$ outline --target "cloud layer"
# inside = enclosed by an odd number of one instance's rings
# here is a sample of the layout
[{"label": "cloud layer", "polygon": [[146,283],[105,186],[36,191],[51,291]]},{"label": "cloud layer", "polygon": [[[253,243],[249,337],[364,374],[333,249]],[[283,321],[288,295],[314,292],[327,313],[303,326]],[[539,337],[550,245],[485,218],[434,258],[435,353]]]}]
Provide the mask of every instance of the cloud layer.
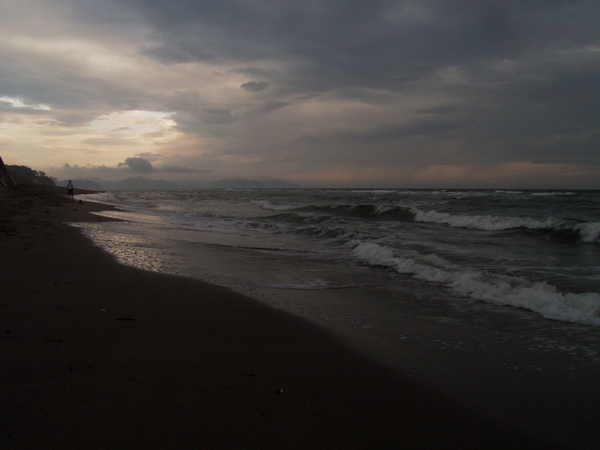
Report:
[{"label": "cloud layer", "polygon": [[0,152],[6,161],[35,166],[53,174],[47,167],[112,167],[152,176],[192,177],[208,180],[212,177],[282,178],[310,185],[335,186],[473,187],[567,187],[600,188],[600,13],[600,6],[590,1],[458,1],[454,0],[388,1],[290,1],[230,0],[223,2],[140,0],[113,1],[27,0],[0,7]]}]

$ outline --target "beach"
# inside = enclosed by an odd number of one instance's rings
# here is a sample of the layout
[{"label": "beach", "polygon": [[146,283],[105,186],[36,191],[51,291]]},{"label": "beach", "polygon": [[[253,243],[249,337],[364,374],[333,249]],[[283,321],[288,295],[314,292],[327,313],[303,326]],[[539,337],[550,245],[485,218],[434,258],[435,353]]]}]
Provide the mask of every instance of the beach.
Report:
[{"label": "beach", "polygon": [[[0,301],[2,370],[0,374],[0,447],[8,449],[49,448],[258,448],[262,449],[375,448],[553,448],[556,443],[533,437],[508,424],[489,421],[422,385],[418,379],[357,352],[314,324],[226,288],[189,278],[155,273],[118,264],[113,256],[92,245],[78,230],[63,223],[110,220],[90,213],[111,208],[102,204],[68,200],[52,192],[30,187],[16,191],[0,189]],[[502,398],[502,390],[490,394]]]}]

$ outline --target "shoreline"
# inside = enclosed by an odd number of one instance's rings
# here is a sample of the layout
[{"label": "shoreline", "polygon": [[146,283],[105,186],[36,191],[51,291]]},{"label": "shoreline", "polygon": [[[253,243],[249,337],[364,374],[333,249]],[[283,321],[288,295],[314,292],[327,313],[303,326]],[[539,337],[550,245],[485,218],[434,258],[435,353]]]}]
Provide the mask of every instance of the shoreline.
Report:
[{"label": "shoreline", "polygon": [[[420,317],[413,305],[403,308],[395,298],[396,311],[389,316],[389,322],[397,317],[397,324],[378,324],[368,318],[368,310],[389,307],[389,301],[378,303],[376,294],[348,289],[344,290],[303,292],[263,288],[256,291],[266,304],[295,313],[326,330],[340,341],[373,360],[409,376],[484,420],[512,428],[566,448],[595,449],[600,445],[600,436],[595,419],[600,413],[600,391],[597,384],[599,363],[597,353],[585,354],[597,348],[597,338],[580,348],[573,347],[580,339],[589,339],[593,327],[574,324],[561,324],[529,314],[527,319],[518,311],[499,311],[492,305],[482,304],[475,308],[481,312],[466,316],[461,314],[459,321],[449,309],[442,317]],[[319,313],[323,301],[336,311],[345,310],[350,318],[364,314],[363,320],[347,323]]]},{"label": "shoreline", "polygon": [[110,220],[90,213],[112,207],[96,203],[72,201],[36,193],[9,198],[0,190],[2,221],[0,229],[2,276],[0,310],[5,328],[0,330],[4,368],[0,375],[2,404],[0,432],[3,448],[186,448],[193,447],[220,448],[397,448],[412,446],[419,448],[550,448],[554,446],[486,421],[423,386],[405,374],[359,354],[313,324],[228,289],[197,280],[143,271],[118,264],[114,258],[95,246],[76,229],[63,222]]}]

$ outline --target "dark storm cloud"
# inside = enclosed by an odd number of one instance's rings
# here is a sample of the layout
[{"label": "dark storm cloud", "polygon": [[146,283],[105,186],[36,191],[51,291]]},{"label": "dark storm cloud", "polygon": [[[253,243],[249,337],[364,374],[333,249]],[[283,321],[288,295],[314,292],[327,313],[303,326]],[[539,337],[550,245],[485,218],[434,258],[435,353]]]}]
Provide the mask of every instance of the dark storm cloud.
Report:
[{"label": "dark storm cloud", "polygon": [[168,165],[157,168],[153,167],[151,163],[143,158],[137,157],[126,158],[125,162],[119,163],[116,167],[112,167],[104,165],[87,165],[85,166],[65,164],[59,169],[65,177],[73,176],[88,177],[101,177],[103,176],[111,178],[122,176],[125,173],[139,173],[143,174],[158,173],[193,174],[207,174],[213,172],[210,170],[197,169],[179,166],[170,166]]},{"label": "dark storm cloud", "polygon": [[144,153],[139,153],[134,156],[146,159],[151,162],[161,158],[165,155],[149,152],[142,152]]},{"label": "dark storm cloud", "polygon": [[404,139],[417,136],[439,137],[472,124],[473,122],[467,119],[460,120],[442,120],[416,121],[406,124],[390,123],[362,129],[333,133],[328,133],[322,136],[313,136],[305,137],[304,140],[317,144],[325,142],[342,142],[347,141],[377,144]]},{"label": "dark storm cloud", "polygon": [[95,118],[95,114],[76,114],[58,115],[56,116],[57,124],[67,127],[79,127],[88,123]]},{"label": "dark storm cloud", "polygon": [[177,123],[177,129],[184,132],[194,134],[205,128],[206,125],[226,125],[235,121],[230,109],[220,109],[205,108],[198,110],[182,110],[172,115],[172,119]]},{"label": "dark storm cloud", "polygon": [[[391,0],[353,1],[283,1],[279,2],[234,0],[199,4],[193,0],[176,0],[172,2],[137,0],[132,2],[156,29],[156,44],[146,52],[168,63],[236,59],[241,61],[264,60],[303,61],[303,68],[295,75],[301,75],[305,83],[323,88],[342,85],[384,86],[391,89],[398,80],[411,80],[444,66],[463,63],[484,58],[511,58],[552,45],[580,45],[597,42],[598,9],[590,2],[555,2],[441,1],[424,1],[420,2]],[[577,26],[564,26],[566,20],[575,22]]]},{"label": "dark storm cloud", "polygon": [[133,173],[142,173],[147,174],[157,172],[188,174],[198,174],[211,173],[211,170],[207,170],[195,169],[186,167],[166,165],[158,168],[154,167],[151,162],[144,158],[140,157],[129,157],[122,163],[118,163],[118,168],[128,167]]},{"label": "dark storm cloud", "polygon": [[131,157],[126,159],[124,163],[119,163],[118,167],[128,166],[133,172],[138,173],[151,173],[155,170],[152,165],[149,161],[143,158],[139,157]]},{"label": "dark storm cloud", "polygon": [[256,82],[252,81],[254,82],[248,82],[241,85],[242,88],[248,91],[253,92],[258,92],[268,88],[270,85],[270,83],[265,81]]},{"label": "dark storm cloud", "polygon": [[257,114],[262,114],[270,112],[284,107],[289,105],[290,103],[278,101],[269,101],[255,108],[254,113]]},{"label": "dark storm cloud", "polygon": [[417,113],[422,114],[450,114],[457,110],[457,106],[448,105],[446,106],[442,106],[424,109],[416,111]]},{"label": "dark storm cloud", "polygon": [[[477,124],[467,136],[480,156],[489,153],[489,158],[495,160],[524,158],[536,162],[557,163],[574,162],[600,164],[600,154],[585,150],[593,147],[600,148],[600,110],[598,106],[600,98],[600,65],[596,56],[590,60],[577,61],[568,63],[559,60],[539,63],[521,70],[510,83],[501,83],[500,93],[494,89],[478,91],[478,97],[471,96],[466,107]],[[501,153],[497,152],[499,145],[504,149]]]},{"label": "dark storm cloud", "polygon": [[[230,167],[240,175],[251,165],[268,176],[281,159],[303,167],[305,174],[330,162],[336,167],[348,167],[359,160],[362,167],[401,167],[410,155],[426,155],[432,165],[442,160],[458,164],[499,164],[526,163],[600,165],[600,6],[594,1],[542,0],[278,0],[229,0],[224,2],[187,0],[26,0],[19,17],[0,16],[0,29],[11,38],[0,41],[0,99],[0,113],[51,131],[63,127],[94,144],[130,143],[99,129],[98,120],[114,113],[140,111],[164,113],[165,121],[155,129],[142,129],[142,136],[152,146],[120,150],[113,163],[140,151],[120,165],[122,171],[186,170],[182,161],[192,161],[200,167]],[[113,132],[139,129],[135,121],[119,123],[115,113]],[[27,13],[34,4],[42,21]],[[352,161],[344,149],[351,147],[357,159]],[[19,99],[26,107],[17,108],[9,99]],[[36,109],[36,105],[48,105],[52,111]],[[21,8],[18,1],[8,14]],[[174,165],[159,168],[166,160]],[[312,167],[305,163],[310,152]]]},{"label": "dark storm cloud", "polygon": [[[443,105],[417,110],[421,114],[450,115],[459,109],[476,118],[478,126],[470,128],[464,137],[476,141],[485,136],[496,136],[497,143],[518,141],[522,152],[527,147],[525,141],[541,134],[561,132],[576,134],[600,122],[599,94],[600,52],[587,49],[600,45],[600,8],[592,2],[572,1],[478,1],[472,0],[390,1],[386,0],[337,2],[331,1],[306,2],[232,1],[198,5],[194,0],[167,2],[137,0],[132,2],[155,29],[156,46],[145,51],[167,63],[198,61],[266,61],[284,62],[290,66],[283,74],[261,72],[277,83],[280,94],[285,92],[306,95],[333,90],[350,93],[352,87],[398,92],[437,92],[456,95],[453,106]],[[228,123],[232,121],[228,110],[202,117],[202,123]],[[442,79],[443,72],[451,68],[461,68],[459,81]],[[262,85],[252,82],[241,85],[245,89],[257,92]],[[514,65],[513,70],[500,67],[504,62]],[[489,146],[489,152],[496,152],[497,146]],[[403,129],[391,135],[404,135]],[[440,127],[431,127],[435,134]]]}]

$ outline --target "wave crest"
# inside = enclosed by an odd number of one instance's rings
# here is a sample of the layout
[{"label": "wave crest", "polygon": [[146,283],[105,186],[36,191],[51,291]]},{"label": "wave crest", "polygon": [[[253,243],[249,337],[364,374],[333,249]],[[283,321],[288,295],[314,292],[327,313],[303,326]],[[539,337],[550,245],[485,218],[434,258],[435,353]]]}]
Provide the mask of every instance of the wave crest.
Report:
[{"label": "wave crest", "polygon": [[483,271],[469,270],[451,263],[433,254],[423,256],[403,257],[395,255],[392,249],[373,243],[356,243],[353,253],[355,257],[372,265],[389,267],[400,273],[410,274],[417,278],[446,285],[455,294],[496,304],[513,306],[530,310],[540,314],[546,318],[563,321],[600,326],[600,295],[596,293],[587,293],[579,294],[558,292],[556,288],[544,282],[530,282],[522,278],[498,275]]},{"label": "wave crest", "polygon": [[600,237],[600,222],[578,222],[574,220],[569,220],[550,218],[543,220],[539,220],[531,218],[511,217],[484,215],[455,215],[447,213],[441,213],[434,210],[425,212],[415,208],[409,209],[414,215],[414,220],[418,222],[426,222],[444,224],[454,227],[477,229],[488,231],[499,231],[513,229],[524,229],[576,234],[578,238],[585,242],[598,242]]},{"label": "wave crest", "polygon": [[280,205],[274,204],[267,200],[255,200],[251,202],[251,203],[261,207],[261,208],[266,210],[281,211],[286,211],[296,209],[296,207],[291,205]]}]

